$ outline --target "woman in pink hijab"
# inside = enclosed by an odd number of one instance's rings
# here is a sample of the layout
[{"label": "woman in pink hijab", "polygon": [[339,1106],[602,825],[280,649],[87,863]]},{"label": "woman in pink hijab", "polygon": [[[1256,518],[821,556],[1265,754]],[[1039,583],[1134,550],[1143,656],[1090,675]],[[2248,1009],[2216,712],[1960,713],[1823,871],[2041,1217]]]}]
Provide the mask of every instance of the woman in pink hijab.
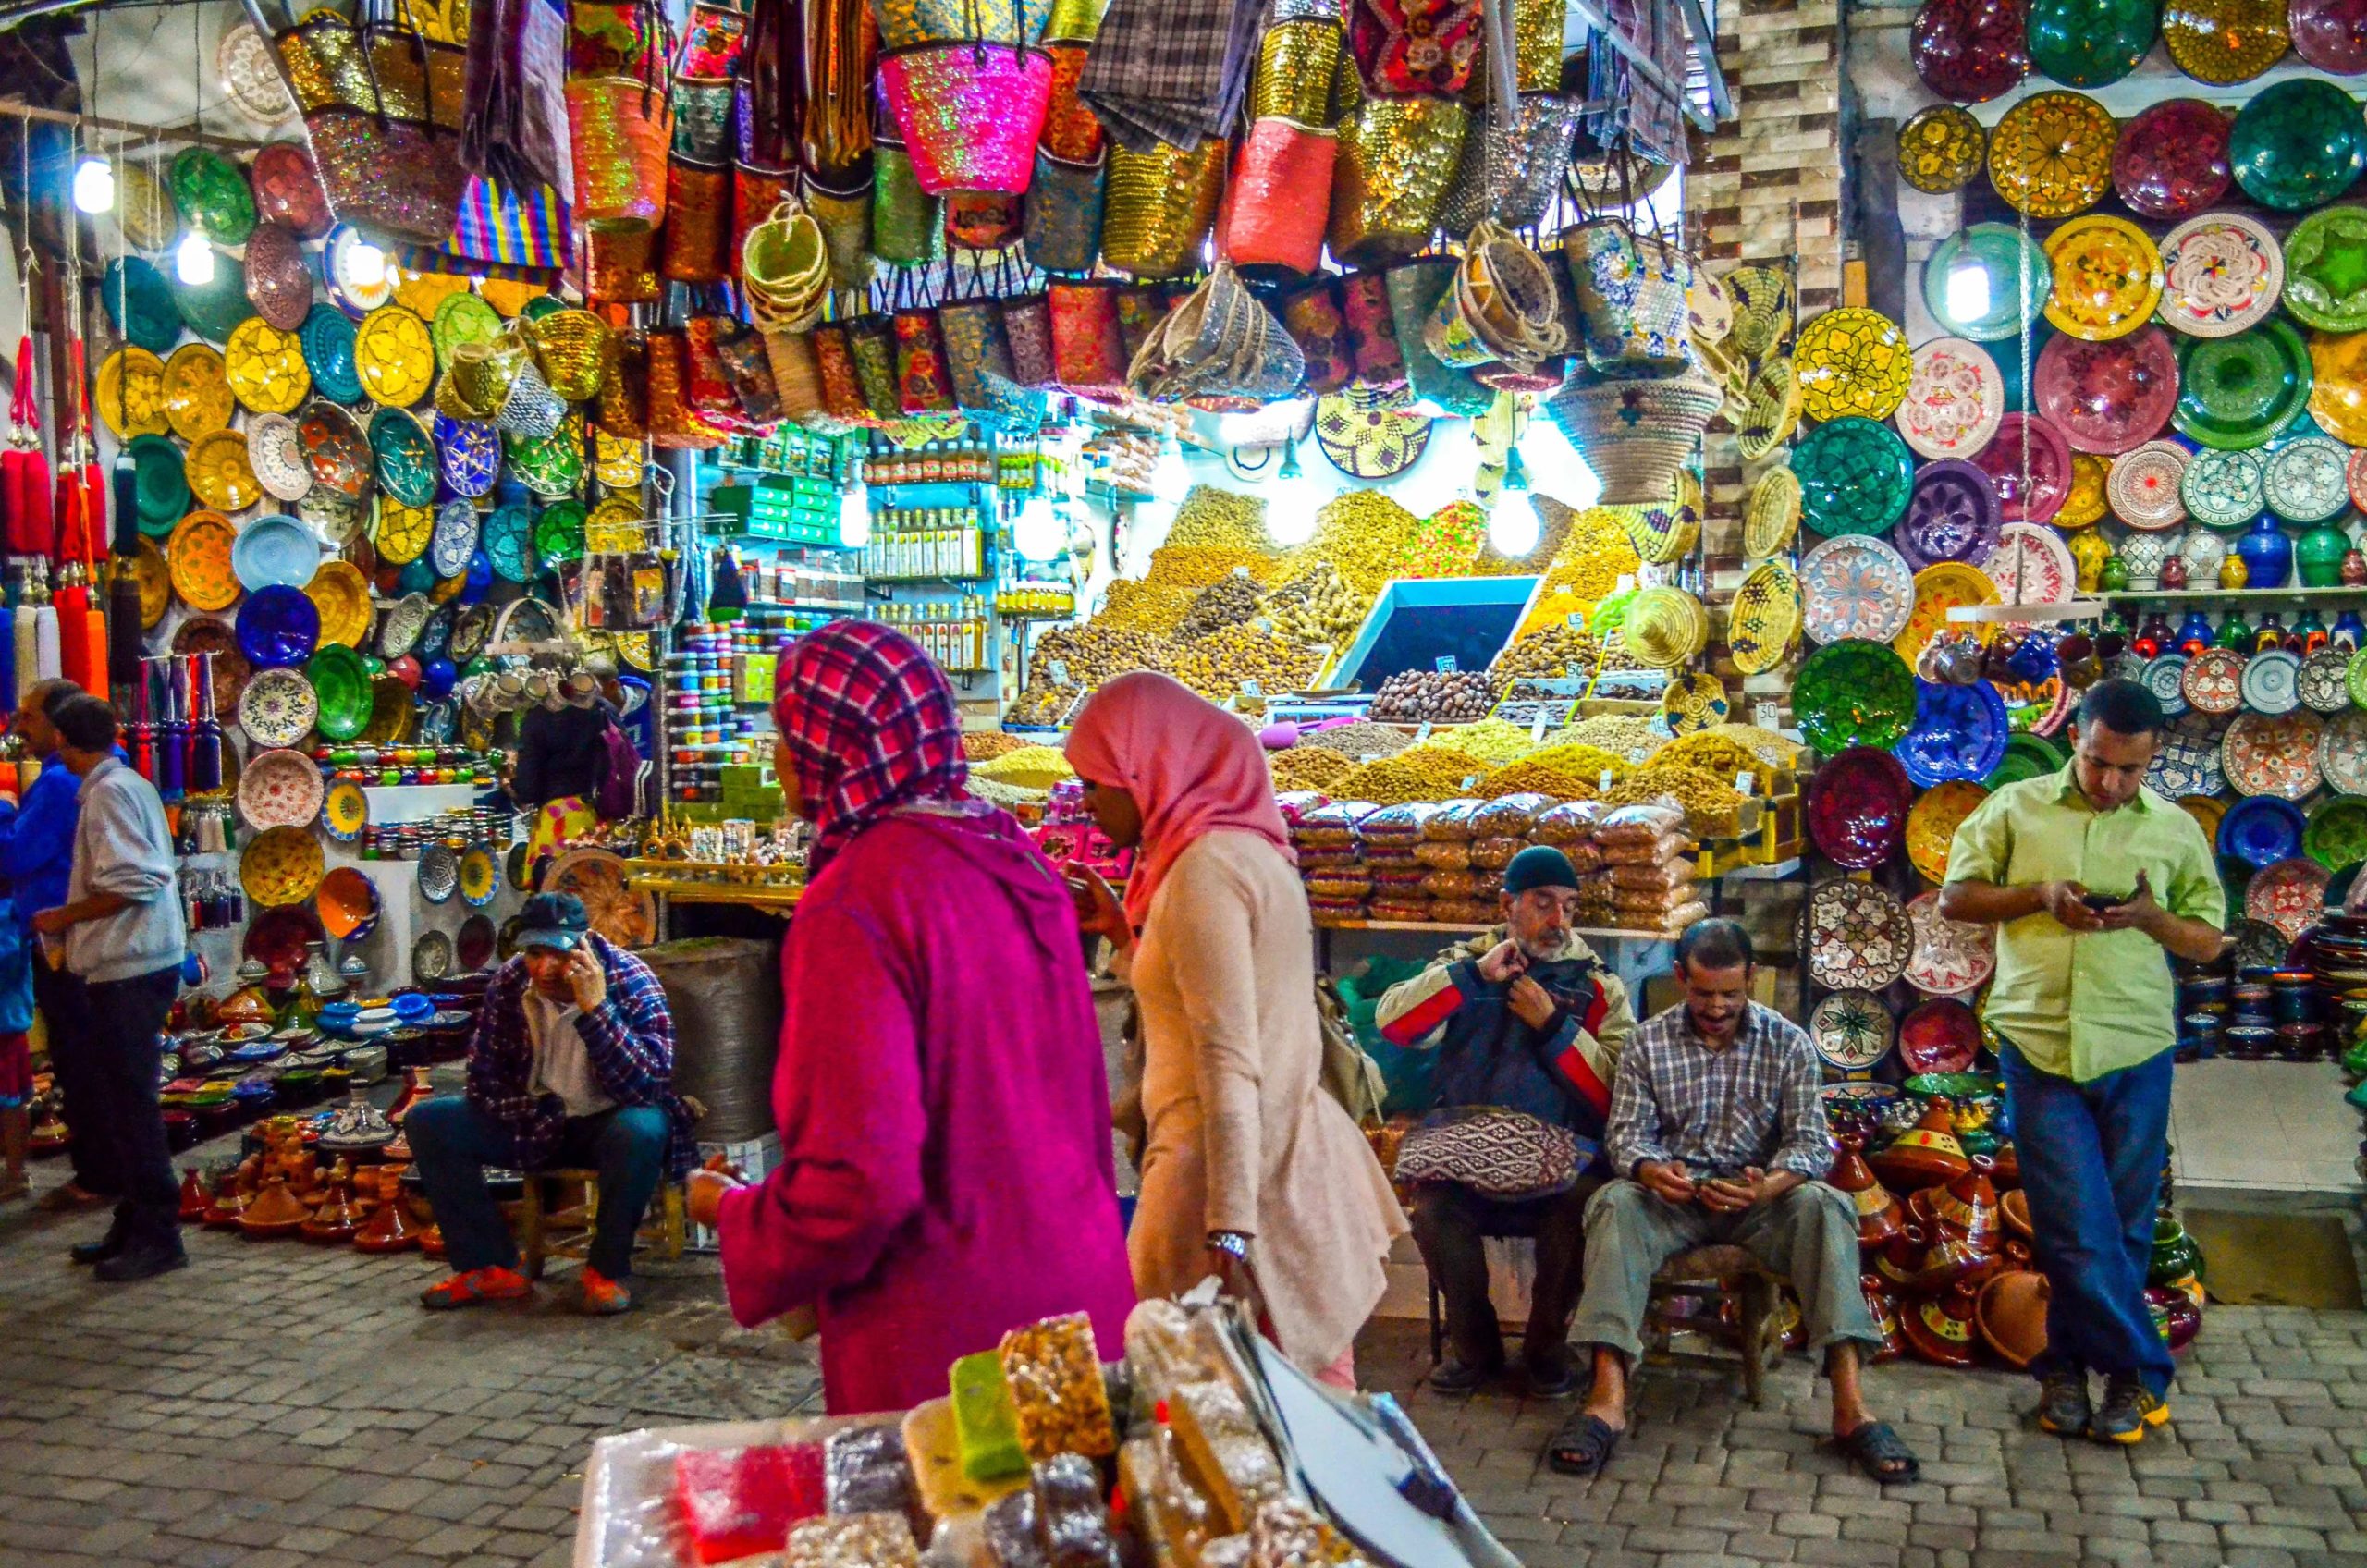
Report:
[{"label": "woman in pink hijab", "polygon": [[1147,1129],[1140,1197],[1127,1245],[1138,1295],[1180,1292],[1210,1272],[1263,1309],[1276,1341],[1294,1361],[1328,1380],[1353,1387],[1353,1339],[1384,1292],[1383,1258],[1406,1224],[1386,1178],[1354,1121],[1320,1086],[1322,1047],[1315,998],[1311,919],[1261,747],[1245,725],[1162,674],[1134,673],[1105,684],[1081,713],[1065,749],[1100,827],[1119,844],[1138,850],[1122,903],[1097,876],[1072,868],[1085,927],[1111,939],[1137,993],[1146,1047],[1142,1097]]}]

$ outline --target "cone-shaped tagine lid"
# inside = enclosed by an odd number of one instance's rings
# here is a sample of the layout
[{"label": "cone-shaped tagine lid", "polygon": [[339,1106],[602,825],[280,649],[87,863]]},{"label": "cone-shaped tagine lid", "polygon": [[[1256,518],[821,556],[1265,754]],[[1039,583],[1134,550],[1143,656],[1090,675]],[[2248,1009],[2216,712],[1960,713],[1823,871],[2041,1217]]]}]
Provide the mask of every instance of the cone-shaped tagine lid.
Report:
[{"label": "cone-shaped tagine lid", "polygon": [[1954,1130],[1952,1118],[1944,1102],[1936,1099],[1927,1106],[1922,1117],[1869,1161],[1876,1176],[1895,1191],[1913,1191],[1948,1182],[1971,1168]]}]

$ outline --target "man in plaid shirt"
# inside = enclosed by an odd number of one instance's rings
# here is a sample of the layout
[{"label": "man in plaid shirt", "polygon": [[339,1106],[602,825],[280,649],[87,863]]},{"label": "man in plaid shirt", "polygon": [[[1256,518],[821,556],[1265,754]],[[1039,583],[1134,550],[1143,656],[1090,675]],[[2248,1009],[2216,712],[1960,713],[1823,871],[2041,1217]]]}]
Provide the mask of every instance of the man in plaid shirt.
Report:
[{"label": "man in plaid shirt", "polygon": [[1883,1345],[1860,1286],[1857,1222],[1850,1198],[1820,1180],[1830,1168],[1834,1149],[1820,1095],[1821,1065],[1799,1026],[1748,998],[1754,955],[1748,934],[1732,920],[1705,920],[1688,928],[1675,949],[1686,1000],[1642,1024],[1624,1053],[1615,1077],[1607,1140],[1611,1166],[1623,1177],[1605,1186],[1588,1206],[1585,1286],[1571,1338],[1595,1346],[1593,1391],[1548,1448],[1549,1463],[1564,1473],[1593,1474],[1606,1462],[1625,1427],[1626,1371],[1642,1354],[1641,1333],[1653,1275],[1671,1256],[1709,1243],[1737,1244],[1796,1288],[1811,1349],[1823,1352],[1832,1385],[1834,1439],[1877,1482],[1912,1482],[1918,1463],[1891,1428],[1867,1413],[1859,1385],[1860,1345]]},{"label": "man in plaid shirt", "polygon": [[591,932],[583,902],[570,894],[537,894],[522,908],[517,955],[495,974],[484,997],[469,1055],[466,1096],[420,1102],[406,1116],[404,1130],[447,1245],[454,1275],[423,1292],[424,1306],[445,1309],[527,1295],[532,1286],[516,1270],[518,1252],[484,1181],[487,1165],[533,1171],[585,1165],[599,1171],[597,1221],[582,1280],[583,1310],[602,1315],[624,1312],[632,1304],[626,1285],[635,1231],[662,1179],[682,1175],[693,1160],[689,1111],[672,1088],[674,1035],[666,992],[644,962]]}]

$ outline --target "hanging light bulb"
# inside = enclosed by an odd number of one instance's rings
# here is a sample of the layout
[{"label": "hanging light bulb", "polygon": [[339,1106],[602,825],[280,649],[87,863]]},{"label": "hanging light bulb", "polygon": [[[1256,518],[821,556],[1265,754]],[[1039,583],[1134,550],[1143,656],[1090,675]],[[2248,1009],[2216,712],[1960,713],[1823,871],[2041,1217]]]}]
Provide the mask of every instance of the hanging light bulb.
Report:
[{"label": "hanging light bulb", "polygon": [[838,530],[840,547],[849,550],[860,550],[867,546],[871,533],[870,515],[866,486],[858,485],[842,492],[840,502]]},{"label": "hanging light bulb", "polygon": [[1959,322],[1976,322],[1989,313],[1993,302],[1991,280],[1987,271],[1979,262],[1964,257],[1946,275],[1944,290],[1949,314]]},{"label": "hanging light bulb", "polygon": [[1032,561],[1048,562],[1058,559],[1065,550],[1068,531],[1049,497],[1039,494],[1025,504],[1013,522],[1012,533],[1013,547],[1021,557]]},{"label": "hanging light bulb", "polygon": [[1187,496],[1191,484],[1190,475],[1179,445],[1165,444],[1150,475],[1151,494],[1157,500],[1179,505]]},{"label": "hanging light bulb", "polygon": [[213,250],[202,233],[193,229],[180,240],[175,253],[176,276],[185,285],[199,287],[211,283],[215,275],[215,261]]},{"label": "hanging light bulb", "polygon": [[1278,546],[1289,547],[1303,544],[1315,533],[1321,502],[1317,484],[1304,473],[1296,455],[1295,442],[1286,447],[1275,491],[1267,507],[1266,533]]},{"label": "hanging light bulb", "polygon": [[1539,476],[1545,492],[1573,509],[1583,511],[1596,505],[1601,494],[1601,482],[1557,424],[1546,418],[1531,419],[1515,449],[1522,455],[1524,478],[1532,467]]},{"label": "hanging light bulb", "polygon": [[1527,473],[1518,449],[1509,451],[1506,473],[1489,522],[1488,534],[1490,548],[1506,559],[1522,559],[1537,548],[1541,535],[1541,525],[1535,508]]},{"label": "hanging light bulb", "polygon": [[92,214],[101,214],[113,210],[116,200],[116,182],[112,165],[104,159],[95,156],[85,156],[77,168],[72,182],[73,202],[78,211]]}]

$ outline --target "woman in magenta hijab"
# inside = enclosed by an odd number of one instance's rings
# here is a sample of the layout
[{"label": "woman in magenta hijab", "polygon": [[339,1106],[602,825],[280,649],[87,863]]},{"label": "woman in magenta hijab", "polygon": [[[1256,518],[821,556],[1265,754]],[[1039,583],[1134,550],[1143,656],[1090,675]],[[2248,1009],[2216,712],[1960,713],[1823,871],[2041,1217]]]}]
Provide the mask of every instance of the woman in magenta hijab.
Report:
[{"label": "woman in magenta hijab", "polygon": [[1311,919],[1261,747],[1246,726],[1164,675],[1137,672],[1105,684],[1080,714],[1066,748],[1098,822],[1116,842],[1138,848],[1122,904],[1097,876],[1073,868],[1085,926],[1112,939],[1134,986],[1145,1034],[1143,1103],[1147,1130],[1139,1201],[1127,1242],[1136,1292],[1146,1297],[1182,1292],[1210,1272],[1262,1308],[1276,1342],[1295,1363],[1333,1383],[1354,1387],[1353,1340],[1384,1290],[1383,1258],[1407,1224],[1385,1176],[1352,1118],[1321,1088],[1322,1043],[1315,999]]},{"label": "woman in magenta hijab", "polygon": [[746,1327],[808,1305],[817,1310],[827,1410],[833,1415],[903,1409],[945,1393],[951,1360],[996,1345],[1005,1331],[1052,1314],[1088,1312],[1104,1356],[1118,1355],[1133,1300],[1115,1194],[1105,1063],[1067,888],[1006,812],[968,798],[956,704],[943,676],[914,643],[877,623],[841,622],[802,638],[779,658],[775,763],[791,807],[816,825],[807,885],[783,950],[786,1011],[773,1094],[782,1159],[760,1183],[720,1190],[717,1178],[694,1179],[693,1210],[716,1215],[730,1311]]}]

